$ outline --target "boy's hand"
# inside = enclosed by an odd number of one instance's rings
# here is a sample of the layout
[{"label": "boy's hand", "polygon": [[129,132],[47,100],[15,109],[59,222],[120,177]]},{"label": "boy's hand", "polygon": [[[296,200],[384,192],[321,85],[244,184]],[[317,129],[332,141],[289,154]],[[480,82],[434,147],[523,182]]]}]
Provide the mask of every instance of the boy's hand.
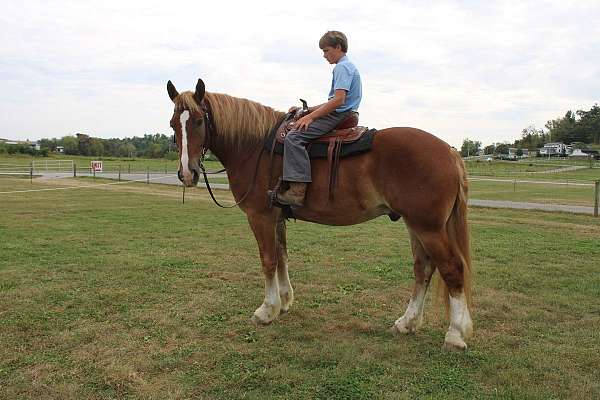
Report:
[{"label": "boy's hand", "polygon": [[306,130],[310,124],[314,121],[310,114],[308,114],[297,120],[294,125],[294,128],[298,130]]}]

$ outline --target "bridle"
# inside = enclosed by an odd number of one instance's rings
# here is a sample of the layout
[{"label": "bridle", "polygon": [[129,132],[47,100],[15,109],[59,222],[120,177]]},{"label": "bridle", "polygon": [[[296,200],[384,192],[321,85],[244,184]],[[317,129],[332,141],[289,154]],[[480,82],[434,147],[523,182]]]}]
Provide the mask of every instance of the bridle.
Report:
[{"label": "bridle", "polygon": [[[214,203],[221,208],[232,208],[240,205],[248,196],[254,186],[256,179],[261,158],[264,151],[264,147],[261,143],[261,151],[258,157],[252,178],[252,179],[245,193],[234,205],[224,206],[218,202],[214,195],[209,183],[207,176],[209,174],[218,174],[226,171],[226,168],[216,171],[207,171],[203,163],[205,156],[216,136],[216,129],[210,103],[205,97],[200,104],[200,108],[203,114],[203,122],[205,125],[205,137],[204,142],[201,147],[201,153],[199,161],[199,166],[203,175],[204,181],[207,189]],[[255,153],[250,151],[248,159]]]}]

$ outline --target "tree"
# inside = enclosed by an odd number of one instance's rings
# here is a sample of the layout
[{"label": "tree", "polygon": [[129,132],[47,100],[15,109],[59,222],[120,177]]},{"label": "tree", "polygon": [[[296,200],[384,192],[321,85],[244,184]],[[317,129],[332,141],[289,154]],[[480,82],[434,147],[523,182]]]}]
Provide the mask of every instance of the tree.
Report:
[{"label": "tree", "polygon": [[90,138],[89,145],[89,155],[96,156],[102,156],[104,153],[104,144],[102,139],[92,138]]},{"label": "tree", "polygon": [[496,144],[492,144],[487,146],[484,148],[484,154],[487,155],[491,155],[495,153],[496,146],[494,145]]},{"label": "tree", "polygon": [[536,129],[535,125],[531,125],[522,130],[522,137],[520,140],[516,140],[514,144],[517,147],[532,149],[538,148],[542,147],[545,143],[549,141],[549,135],[541,129]]},{"label": "tree", "polygon": [[56,151],[57,141],[56,139],[42,139],[39,141],[40,147],[41,149],[45,149],[44,148],[50,151]]},{"label": "tree", "polygon": [[461,149],[461,156],[466,157],[470,156],[477,155],[481,147],[481,142],[479,141],[473,141],[467,138],[463,140],[463,143]]},{"label": "tree", "polygon": [[78,155],[79,153],[78,139],[76,137],[72,136],[66,136],[62,138],[62,145],[64,148],[65,154],[74,155]]},{"label": "tree", "polygon": [[90,148],[91,140],[90,136],[81,133],[77,133],[76,135],[78,140],[78,150],[80,155],[82,155],[86,156],[90,155]]},{"label": "tree", "polygon": [[588,143],[600,144],[600,108],[596,103],[589,111],[585,111],[579,110],[576,113],[579,118],[577,125],[582,134],[578,135],[586,138],[585,142]]},{"label": "tree", "polygon": [[505,143],[497,143],[496,146],[495,154],[499,154],[508,155],[509,153],[509,145]]},{"label": "tree", "polygon": [[123,157],[130,157],[130,158],[135,156],[136,149],[134,145],[130,143],[122,143],[119,147],[117,155]]}]

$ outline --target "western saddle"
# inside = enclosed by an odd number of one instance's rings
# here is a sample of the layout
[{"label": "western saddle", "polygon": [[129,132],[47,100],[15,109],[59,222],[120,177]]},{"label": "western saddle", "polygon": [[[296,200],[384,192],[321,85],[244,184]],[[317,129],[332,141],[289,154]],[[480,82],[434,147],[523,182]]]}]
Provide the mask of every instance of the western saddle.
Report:
[{"label": "western saddle", "polygon": [[[352,112],[349,116],[338,124],[333,131],[324,135],[313,141],[313,143],[328,143],[330,147],[337,143],[352,143],[359,139],[368,129],[367,127],[358,126],[359,121],[357,112]],[[284,120],[277,130],[276,135],[277,142],[284,143],[285,136],[294,128],[294,123],[300,118],[311,113],[307,110],[298,110],[294,115]]]},{"label": "western saddle", "polygon": [[[343,145],[349,145],[359,141],[368,129],[367,127],[358,126],[358,112],[352,112],[347,118],[343,120],[336,126],[334,130],[314,140],[306,147],[310,154],[310,147],[314,144],[316,145],[327,146],[327,154],[329,178],[329,185],[328,190],[330,199],[333,199],[333,194],[337,181],[340,157],[340,153]],[[295,112],[290,112],[277,129],[275,133],[275,139],[272,144],[271,153],[272,155],[276,143],[283,145],[285,137],[294,127],[294,123],[300,118],[310,113],[305,105],[304,109],[299,109]],[[275,192],[279,189],[282,184],[281,179],[272,193],[271,204],[277,205],[273,197]]]}]

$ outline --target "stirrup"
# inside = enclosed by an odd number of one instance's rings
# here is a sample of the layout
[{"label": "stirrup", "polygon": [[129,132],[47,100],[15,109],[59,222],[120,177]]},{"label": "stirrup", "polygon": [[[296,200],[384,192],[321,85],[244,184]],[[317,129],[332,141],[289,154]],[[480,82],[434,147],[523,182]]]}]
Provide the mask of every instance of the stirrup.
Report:
[{"label": "stirrup", "polygon": [[279,203],[277,200],[277,193],[280,189],[282,185],[283,181],[283,180],[280,176],[277,183],[273,189],[267,191],[268,200],[268,204],[269,208],[278,207],[282,208],[284,205]]}]

